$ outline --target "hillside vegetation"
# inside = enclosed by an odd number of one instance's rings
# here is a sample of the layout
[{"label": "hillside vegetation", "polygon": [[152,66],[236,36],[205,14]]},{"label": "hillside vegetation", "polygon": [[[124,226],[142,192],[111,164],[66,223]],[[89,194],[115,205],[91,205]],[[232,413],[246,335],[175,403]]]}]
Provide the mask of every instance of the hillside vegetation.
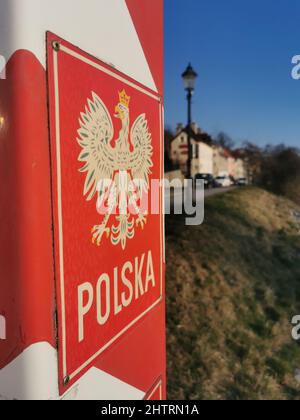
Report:
[{"label": "hillside vegetation", "polygon": [[166,223],[167,235],[167,323],[168,357],[168,399],[300,399],[300,386],[295,379],[295,370],[300,368],[300,347],[291,337],[291,318],[300,311],[300,226],[294,213],[300,210],[294,203],[256,188],[244,188],[206,200],[205,224],[198,227],[185,227],[183,216],[168,216]]}]

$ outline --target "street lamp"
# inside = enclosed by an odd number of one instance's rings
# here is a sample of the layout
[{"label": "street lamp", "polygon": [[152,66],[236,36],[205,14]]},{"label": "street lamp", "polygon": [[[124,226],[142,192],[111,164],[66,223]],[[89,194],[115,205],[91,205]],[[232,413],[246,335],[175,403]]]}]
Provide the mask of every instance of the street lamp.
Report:
[{"label": "street lamp", "polygon": [[187,173],[187,179],[191,178],[192,151],[191,142],[191,134],[192,114],[191,110],[192,102],[192,98],[194,91],[197,77],[199,76],[197,74],[190,63],[187,68],[183,74],[182,73],[182,77],[184,84],[185,90],[187,91],[188,111],[188,124],[187,128],[188,132],[188,150]]}]

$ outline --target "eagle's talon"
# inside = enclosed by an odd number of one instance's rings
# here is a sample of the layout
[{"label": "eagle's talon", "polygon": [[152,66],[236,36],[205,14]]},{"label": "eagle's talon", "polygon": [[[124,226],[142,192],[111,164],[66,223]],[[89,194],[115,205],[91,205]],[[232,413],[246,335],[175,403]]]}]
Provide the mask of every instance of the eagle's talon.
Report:
[{"label": "eagle's talon", "polygon": [[143,231],[145,224],[146,226],[147,221],[147,217],[145,215],[139,214],[137,219],[136,222],[136,224],[137,228],[140,224],[140,226]]},{"label": "eagle's talon", "polygon": [[102,223],[101,225],[93,227],[92,232],[93,236],[92,237],[92,243],[95,244],[96,242],[97,246],[100,246],[103,235],[106,234],[107,238],[109,238],[110,232],[110,228],[105,227],[104,223],[103,225]]}]

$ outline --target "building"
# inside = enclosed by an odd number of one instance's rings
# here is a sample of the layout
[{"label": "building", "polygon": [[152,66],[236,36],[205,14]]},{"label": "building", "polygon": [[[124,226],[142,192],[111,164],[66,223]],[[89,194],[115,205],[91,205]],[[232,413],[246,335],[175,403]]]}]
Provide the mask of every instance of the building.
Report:
[{"label": "building", "polygon": [[[222,176],[229,176],[235,179],[243,178],[247,178],[247,166],[245,162],[243,149],[232,150],[225,148],[214,142],[210,136],[199,128],[195,122],[191,127],[192,160],[191,169],[192,176],[199,174],[211,174],[215,177]],[[188,148],[188,129],[181,124],[178,124],[175,136],[169,140],[169,157],[170,163],[173,169],[180,170],[183,174],[187,174]]]},{"label": "building", "polygon": [[214,145],[213,160],[213,173],[214,177],[221,176],[228,176],[230,172],[229,161],[229,153],[227,149],[225,149],[218,145]]},{"label": "building", "polygon": [[248,178],[248,174],[247,165],[245,161],[243,150],[239,149],[233,152],[233,155],[235,159],[235,166],[234,175],[233,175],[235,179],[244,178]]},{"label": "building", "polygon": [[[192,177],[199,173],[213,174],[214,166],[213,162],[214,160],[214,151],[211,137],[206,133],[202,132],[197,125],[193,122],[191,129],[192,158],[191,171]],[[187,127],[183,127],[182,125],[178,125],[176,132],[176,134],[171,143],[170,150],[170,157],[174,165],[179,167],[183,174],[187,172],[188,150],[188,132]]]}]

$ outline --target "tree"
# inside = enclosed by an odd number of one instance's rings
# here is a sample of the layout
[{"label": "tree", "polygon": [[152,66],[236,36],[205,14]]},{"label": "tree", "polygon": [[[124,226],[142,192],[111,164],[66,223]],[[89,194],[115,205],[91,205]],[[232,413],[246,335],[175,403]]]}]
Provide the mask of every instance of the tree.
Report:
[{"label": "tree", "polygon": [[261,171],[263,158],[263,151],[258,146],[251,142],[247,141],[245,141],[243,145],[243,150],[244,158],[247,166],[248,174],[248,180],[254,183],[258,183],[260,179],[261,175]]},{"label": "tree", "polygon": [[261,171],[261,184],[275,193],[286,196],[292,200],[300,204],[300,157],[299,150],[295,148],[280,145],[275,147],[269,146],[264,149]]},{"label": "tree", "polygon": [[228,149],[230,150],[234,148],[235,144],[235,143],[231,137],[225,133],[224,132],[220,132],[217,137],[216,142],[216,144],[226,149]]},{"label": "tree", "polygon": [[169,128],[165,128],[164,135],[164,139],[165,151],[170,157],[170,152],[171,142],[174,138],[174,134],[172,130]]}]

